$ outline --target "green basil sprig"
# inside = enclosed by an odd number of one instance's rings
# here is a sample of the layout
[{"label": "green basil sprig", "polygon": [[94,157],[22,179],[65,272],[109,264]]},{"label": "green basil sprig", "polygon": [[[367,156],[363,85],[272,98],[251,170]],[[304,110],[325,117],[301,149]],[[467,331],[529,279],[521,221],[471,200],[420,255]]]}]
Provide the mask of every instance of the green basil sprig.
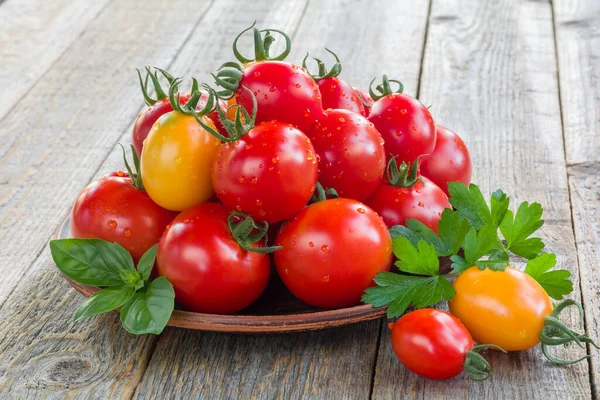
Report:
[{"label": "green basil sprig", "polygon": [[136,270],[131,255],[121,245],[98,239],[73,239],[51,240],[50,247],[53,259],[61,272],[70,279],[81,284],[105,287],[85,300],[76,311],[74,317],[76,321],[103,313],[109,312],[121,307],[120,317],[124,328],[132,334],[160,334],[164,329],[174,309],[174,292],[172,284],[163,276],[150,281],[150,275],[156,258],[157,244],[150,248],[140,259]]}]

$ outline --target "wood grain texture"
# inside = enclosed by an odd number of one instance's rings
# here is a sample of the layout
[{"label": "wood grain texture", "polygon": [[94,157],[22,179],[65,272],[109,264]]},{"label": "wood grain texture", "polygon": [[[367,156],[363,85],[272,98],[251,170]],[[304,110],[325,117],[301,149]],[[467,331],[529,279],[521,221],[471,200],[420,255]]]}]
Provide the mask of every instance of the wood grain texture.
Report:
[{"label": "wood grain texture", "polygon": [[[276,336],[237,336],[168,329],[160,339],[147,371],[136,393],[136,398],[279,398],[292,399],[315,398],[357,399],[369,397],[380,326],[380,322],[370,322],[349,327],[311,333]],[[419,63],[422,47],[428,2],[422,1],[417,11],[410,11],[414,2],[396,2],[390,6],[396,24],[392,24],[392,15],[375,29],[365,24],[359,24],[358,15],[367,20],[381,15],[377,10],[390,3],[382,1],[363,1],[356,2],[340,1],[310,3],[294,38],[294,48],[290,60],[300,62],[307,49],[322,54],[324,44],[337,51],[345,65],[342,77],[351,82],[369,82],[372,74],[384,72],[377,69],[377,60],[380,68],[391,70],[398,65],[405,65],[410,85],[415,89],[419,70]],[[283,20],[284,10],[280,9],[281,15],[269,15],[269,25],[291,33],[295,27],[288,14]],[[388,47],[412,40],[416,47],[408,46],[403,54],[388,51]],[[373,70],[365,73],[362,67],[367,55],[375,60],[367,63]],[[367,51],[359,51],[356,40],[371,48]],[[230,38],[240,25],[233,27],[226,37]],[[177,59],[188,58],[185,48]],[[415,36],[415,31],[420,31],[421,38]],[[398,24],[406,26],[405,30],[399,29]]]},{"label": "wood grain texture", "polygon": [[0,20],[2,24],[0,31],[0,58],[2,65],[0,72],[0,85],[2,92],[0,99],[0,120],[12,107],[35,83],[43,74],[61,55],[110,0],[89,1],[85,0],[56,0],[50,1],[28,0],[6,0],[0,8]]},{"label": "wood grain texture", "polygon": [[559,69],[563,123],[568,165],[600,160],[600,2],[596,0],[553,0],[557,53]]},{"label": "wood grain texture", "polygon": [[[600,2],[592,0],[578,0],[574,1],[556,0],[553,4],[563,123],[567,162],[570,166],[568,170],[573,221],[580,268],[579,272],[586,316],[586,326],[588,334],[593,338],[600,339],[600,305],[598,301],[600,293],[600,187],[600,88]],[[593,350],[590,368],[592,388],[596,398],[600,398],[600,354]]]},{"label": "wood grain texture", "polygon": [[[540,202],[544,207],[546,224],[540,231],[548,250],[557,254],[558,266],[572,271],[574,284],[578,288],[578,267],[571,220],[561,125],[551,8],[549,2],[529,1],[480,2],[482,1],[433,1],[422,75],[420,98],[426,104],[432,104],[432,113],[437,122],[453,129],[464,138],[471,152],[474,171],[474,180],[486,194],[498,188],[504,189],[515,203],[526,200]],[[387,332],[383,336],[377,364],[373,394],[373,398],[476,398],[585,399],[590,397],[591,392],[587,362],[567,367],[556,367],[546,361],[538,348],[508,355],[497,353],[487,355],[493,369],[493,377],[484,383],[470,382],[461,376],[450,381],[426,381],[406,371],[394,357]],[[574,346],[566,350],[559,349],[555,353],[563,357],[575,357],[583,355]],[[571,313],[565,320],[573,327],[577,326],[577,317]],[[570,297],[577,299],[581,296],[577,289]]]},{"label": "wood grain texture", "polygon": [[157,337],[132,337],[122,329],[116,315],[107,315],[76,324],[72,322],[72,315],[82,297],[67,286],[51,261],[47,243],[59,220],[69,209],[74,198],[96,172],[115,142],[134,119],[141,105],[134,67],[148,64],[169,65],[187,38],[201,21],[212,2],[208,1],[189,3],[182,1],[112,2],[60,58],[2,122],[2,137],[10,136],[14,140],[2,142],[0,200],[0,234],[2,238],[0,272],[3,277],[0,289],[0,316],[3,322],[0,333],[0,398],[17,397],[92,398],[130,397],[140,380]]},{"label": "wood grain texture", "polygon": [[[600,340],[600,209],[600,182],[599,163],[574,166],[569,168],[569,179],[572,209],[580,268],[580,277],[586,317],[586,326],[588,335],[595,339],[598,344]],[[590,366],[590,372],[592,380],[592,389],[596,399],[600,397],[600,353],[592,347],[591,352],[592,356]]]}]

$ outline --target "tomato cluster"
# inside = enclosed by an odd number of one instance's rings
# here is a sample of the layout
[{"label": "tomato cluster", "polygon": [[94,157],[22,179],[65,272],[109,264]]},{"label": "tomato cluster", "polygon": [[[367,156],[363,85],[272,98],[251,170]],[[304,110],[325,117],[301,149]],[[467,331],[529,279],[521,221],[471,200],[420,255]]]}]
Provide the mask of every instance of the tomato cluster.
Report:
[{"label": "tomato cluster", "polygon": [[[126,304],[137,290],[146,290],[152,264],[159,285],[172,285],[169,300],[190,311],[224,314],[240,312],[259,298],[275,272],[292,294],[305,303],[320,308],[352,307],[363,301],[379,306],[389,305],[388,316],[400,317],[411,303],[418,309],[389,324],[394,351],[407,368],[430,379],[455,377],[464,368],[472,379],[486,379],[490,366],[476,351],[488,347],[511,351],[526,350],[542,342],[543,351],[552,361],[565,363],[547,354],[547,346],[570,342],[593,343],[590,339],[567,329],[556,317],[572,300],[553,308],[549,295],[558,300],[573,289],[566,271],[549,271],[552,254],[541,254],[543,244],[539,238],[527,238],[542,225],[540,204],[522,204],[515,216],[508,208],[508,198],[501,190],[493,193],[490,210],[476,185],[470,185],[472,163],[465,143],[454,131],[435,123],[427,107],[403,92],[403,84],[384,75],[381,83],[365,92],[340,79],[342,65],[336,54],[330,70],[317,58],[318,74],[310,74],[303,60],[302,67],[285,61],[292,42],[285,33],[275,30],[259,30],[252,25],[235,38],[233,49],[238,62],[227,62],[213,76],[219,91],[192,78],[191,91],[178,92],[182,80],[161,69],[146,67],[144,79],[138,74],[147,108],[138,115],[132,134],[133,169],[124,155],[127,172],[113,172],[84,188],[71,212],[71,233],[77,238],[96,238],[121,244],[144,269],[143,275],[128,271],[123,277],[129,297],[112,308]],[[251,29],[254,34],[254,59],[245,58],[237,49],[238,37]],[[161,332],[171,314],[164,314],[159,325],[149,317],[148,327],[128,323],[131,332]],[[524,273],[508,266],[508,250],[531,261]],[[287,46],[278,56],[270,56],[271,33],[282,34]],[[447,255],[452,261],[453,273],[440,273],[439,258]],[[448,299],[451,314],[427,307]],[[395,254],[400,274],[388,273]],[[169,82],[169,90],[162,89],[160,80]],[[453,286],[444,277],[455,278]],[[499,228],[506,244],[498,238]],[[156,98],[150,96],[150,82]]]}]

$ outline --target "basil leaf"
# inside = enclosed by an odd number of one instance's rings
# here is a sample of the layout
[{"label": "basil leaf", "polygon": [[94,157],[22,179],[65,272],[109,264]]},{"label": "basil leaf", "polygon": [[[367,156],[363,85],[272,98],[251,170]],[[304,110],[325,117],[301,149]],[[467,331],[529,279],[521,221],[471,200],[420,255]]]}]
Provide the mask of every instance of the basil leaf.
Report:
[{"label": "basil leaf", "polygon": [[53,259],[61,272],[71,280],[83,284],[97,286],[122,286],[123,282],[119,271],[122,269],[135,270],[131,256],[119,243],[112,243],[99,239],[74,239],[63,239],[50,241],[50,247]]},{"label": "basil leaf", "polygon": [[95,293],[84,301],[75,312],[74,319],[76,321],[96,315],[112,311],[120,307],[132,298],[135,293],[134,289],[126,287],[107,287]]},{"label": "basil leaf", "polygon": [[129,332],[133,334],[148,334],[146,333],[160,334],[164,329],[171,315],[174,308],[174,292],[172,284],[164,277],[159,277],[153,281],[145,288],[139,290],[122,308],[120,317],[124,328]]},{"label": "basil leaf", "polygon": [[142,280],[147,281],[151,275],[152,269],[154,265],[157,253],[158,244],[155,244],[143,254],[138,263],[137,268],[138,272],[140,275]]}]

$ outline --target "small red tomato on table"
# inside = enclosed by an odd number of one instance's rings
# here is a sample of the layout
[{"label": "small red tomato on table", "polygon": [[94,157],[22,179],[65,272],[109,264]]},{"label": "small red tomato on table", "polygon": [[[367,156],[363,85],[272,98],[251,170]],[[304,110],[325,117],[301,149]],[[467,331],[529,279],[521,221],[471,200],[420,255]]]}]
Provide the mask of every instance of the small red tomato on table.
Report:
[{"label": "small red tomato on table", "polygon": [[381,216],[389,228],[395,225],[405,225],[407,219],[416,219],[437,233],[438,224],[444,209],[452,207],[444,191],[428,179],[418,174],[418,159],[411,165],[403,163],[398,167],[393,157],[388,164],[386,178],[387,182],[381,185],[365,203]]},{"label": "small red tomato on table", "polygon": [[[328,72],[325,65],[321,60],[314,58],[318,65],[319,70],[317,74],[311,76],[317,83],[321,96],[322,105],[323,109],[345,109],[364,116],[366,115],[365,108],[360,99],[357,93],[353,87],[339,77],[342,70],[342,65],[337,55],[330,50],[325,49],[335,57],[336,62]],[[303,61],[303,68],[307,70],[306,63],[308,53]]]},{"label": "small red tomato on table", "polygon": [[[118,170],[88,185],[80,194],[74,204],[71,213],[71,234],[76,238],[97,238],[112,242],[117,242],[130,252],[135,262],[139,260],[143,254],[157,242],[165,228],[177,214],[154,203],[145,190],[139,173],[128,174]],[[135,165],[140,164],[136,159]]]},{"label": "small red tomato on table", "polygon": [[[188,310],[206,313],[229,314],[242,310],[254,302],[264,291],[270,276],[270,260],[266,252],[273,250],[265,249],[262,237],[266,232],[268,225],[257,227],[251,219],[244,217],[236,224],[234,220],[236,216],[221,204],[211,203],[203,203],[181,213],[170,225],[160,239],[157,256],[157,270],[159,275],[164,276],[173,284],[176,302]],[[260,234],[251,234],[252,229],[260,229]]]},{"label": "small red tomato on table", "polygon": [[[420,156],[430,154],[434,150],[436,139],[436,131],[432,116],[427,108],[415,98],[402,93],[403,89],[401,82],[394,80],[390,80],[384,75],[382,84],[377,86],[378,94],[370,87],[370,95],[375,101],[371,107],[368,119],[373,123],[385,141],[385,146],[388,158],[395,157],[398,162],[412,162]],[[392,91],[391,83],[395,83],[400,86],[396,92]]]},{"label": "small red tomato on table", "polygon": [[[223,88],[220,94],[221,98],[235,98],[235,102],[251,112],[255,96],[257,103],[256,124],[273,120],[290,124],[304,132],[316,121],[323,118],[323,110],[319,88],[314,80],[307,72],[296,65],[283,61],[291,49],[291,41],[287,35],[279,30],[271,29],[260,31],[253,25],[240,33],[233,43],[234,54],[241,65],[235,62],[226,62],[214,76],[217,84]],[[237,44],[239,37],[249,30],[254,32],[255,58],[251,59],[245,57],[237,50]],[[274,39],[269,33],[274,32],[281,34],[286,42],[286,48],[279,56],[269,57],[269,47]],[[261,32],[266,32],[265,38],[261,38]]]},{"label": "small red tomato on table", "polygon": [[381,182],[386,163],[386,158],[383,140],[378,132],[367,119],[356,113],[346,110],[336,109],[325,111],[326,118],[316,123],[307,133],[317,153],[319,160],[319,182],[326,189],[334,188],[340,197],[349,198],[363,201],[375,191]]},{"label": "small red tomato on table", "polygon": [[[229,208],[246,213],[254,219],[271,223],[279,222],[293,217],[308,203],[315,189],[318,171],[317,158],[313,145],[305,134],[290,124],[277,121],[264,122],[255,126],[256,111],[251,117],[243,107],[237,105],[237,119],[247,121],[238,125],[230,121],[223,120],[229,132],[229,137],[220,136],[214,129],[211,133],[223,141],[212,167],[212,184],[219,199]],[[254,100],[253,110],[256,110],[257,99],[250,93]],[[210,131],[211,127],[205,126]]]},{"label": "small red tomato on table", "polygon": [[447,128],[440,125],[436,125],[436,143],[433,152],[427,156],[423,157],[420,169],[422,175],[428,178],[442,189],[449,196],[448,185],[449,182],[461,182],[468,186],[471,180],[472,170],[471,160],[469,152],[463,140],[454,132]]},{"label": "small red tomato on table", "polygon": [[285,224],[276,239],[275,244],[284,248],[274,253],[275,264],[279,275],[286,286],[297,298],[313,306],[324,308],[338,308],[358,305],[365,289],[373,285],[373,277],[380,272],[389,270],[392,258],[392,246],[390,234],[381,218],[367,206],[355,200],[339,198],[321,201],[304,208],[296,217]]}]

